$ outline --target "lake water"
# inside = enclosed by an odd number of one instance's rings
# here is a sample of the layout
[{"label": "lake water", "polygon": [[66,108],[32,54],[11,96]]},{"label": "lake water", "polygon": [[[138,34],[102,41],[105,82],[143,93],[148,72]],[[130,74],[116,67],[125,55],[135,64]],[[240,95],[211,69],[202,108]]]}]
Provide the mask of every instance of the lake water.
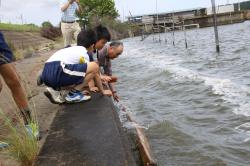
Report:
[{"label": "lake water", "polygon": [[[143,41],[139,38],[124,39],[125,49],[125,53],[113,62],[114,72],[119,78],[119,83],[117,88],[122,99],[121,103],[127,107],[135,116],[139,124],[147,128],[146,132],[154,154],[159,165],[174,165],[178,166],[197,165],[224,165],[241,166],[250,165],[250,22],[219,27],[219,32],[221,48],[221,53],[217,54],[215,50],[214,33],[213,28],[196,29],[187,31],[188,50],[185,47],[184,32],[175,32],[175,46],[172,45],[173,38],[171,33],[165,34],[161,34],[161,43],[153,41],[153,35]],[[160,35],[156,34],[154,38],[158,40]]]}]

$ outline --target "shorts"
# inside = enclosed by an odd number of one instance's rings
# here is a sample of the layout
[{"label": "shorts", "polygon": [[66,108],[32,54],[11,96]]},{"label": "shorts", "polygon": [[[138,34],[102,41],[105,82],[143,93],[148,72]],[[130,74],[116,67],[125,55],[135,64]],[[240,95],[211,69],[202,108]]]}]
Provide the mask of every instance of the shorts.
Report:
[{"label": "shorts", "polygon": [[82,83],[83,83],[85,75],[86,75],[87,67],[87,63],[81,64],[66,64],[60,61],[56,61],[52,62],[46,62],[41,76],[41,80],[48,86],[51,87],[56,90],[60,90],[63,86],[64,87],[75,85],[78,85]]},{"label": "shorts", "polygon": [[11,63],[14,59],[13,53],[12,52],[6,42],[2,33],[0,31],[0,65],[5,64]]}]

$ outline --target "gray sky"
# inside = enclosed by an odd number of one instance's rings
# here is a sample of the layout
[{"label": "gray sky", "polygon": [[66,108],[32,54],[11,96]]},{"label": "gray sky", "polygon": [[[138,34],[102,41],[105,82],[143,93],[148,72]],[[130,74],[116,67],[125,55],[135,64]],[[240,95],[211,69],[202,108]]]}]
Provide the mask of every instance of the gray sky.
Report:
[{"label": "gray sky", "polygon": [[[60,0],[5,0],[1,0],[0,15],[0,19],[2,22],[21,23],[21,19],[25,23],[34,23],[40,25],[44,21],[51,21],[55,25],[59,24],[60,18],[60,14],[59,4]],[[115,0],[117,8],[120,14],[120,20],[129,15],[129,11],[134,15],[143,14],[156,13],[156,0]],[[169,11],[187,9],[199,7],[207,7],[211,6],[211,0],[157,0],[158,4],[158,12],[165,12]],[[216,0],[216,4],[225,4],[234,2],[238,2],[240,0]]]}]

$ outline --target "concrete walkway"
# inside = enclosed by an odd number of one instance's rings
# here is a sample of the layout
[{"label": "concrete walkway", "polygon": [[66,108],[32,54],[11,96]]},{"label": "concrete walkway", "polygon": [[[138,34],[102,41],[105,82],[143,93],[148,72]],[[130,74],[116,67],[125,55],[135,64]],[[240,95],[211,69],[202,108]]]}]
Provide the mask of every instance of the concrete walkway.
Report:
[{"label": "concrete walkway", "polygon": [[122,127],[112,102],[110,98],[99,95],[92,95],[92,100],[86,103],[67,105],[63,105],[57,114],[52,125],[45,143],[39,155],[36,165],[43,166],[55,166],[59,165],[80,166],[134,166],[136,165],[134,153],[132,150],[133,145],[132,145]]}]

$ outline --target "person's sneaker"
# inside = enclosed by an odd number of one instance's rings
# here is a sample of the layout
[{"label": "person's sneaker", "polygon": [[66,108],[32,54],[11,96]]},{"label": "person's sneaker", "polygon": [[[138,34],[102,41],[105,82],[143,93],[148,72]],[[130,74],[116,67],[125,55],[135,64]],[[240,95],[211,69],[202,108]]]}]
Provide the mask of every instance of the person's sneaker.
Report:
[{"label": "person's sneaker", "polygon": [[41,78],[42,72],[43,71],[39,71],[37,77],[37,86],[42,86],[44,83]]},{"label": "person's sneaker", "polygon": [[78,91],[79,92],[69,92],[67,96],[65,97],[66,103],[78,103],[87,101],[91,100],[91,96],[85,95],[82,93]]},{"label": "person's sneaker", "polygon": [[39,86],[43,85],[43,82],[40,75],[37,77],[37,85]]},{"label": "person's sneaker", "polygon": [[56,91],[51,88],[47,87],[45,92],[44,93],[45,96],[49,99],[51,103],[56,104],[63,104],[65,101],[64,97],[61,95],[60,91]]},{"label": "person's sneaker", "polygon": [[1,141],[0,142],[0,149],[4,149],[10,146],[9,145],[9,144],[5,142]]},{"label": "person's sneaker", "polygon": [[25,128],[29,136],[33,137],[37,140],[40,140],[41,139],[40,135],[39,128],[38,124],[33,122],[31,122],[27,125],[25,125]]}]

